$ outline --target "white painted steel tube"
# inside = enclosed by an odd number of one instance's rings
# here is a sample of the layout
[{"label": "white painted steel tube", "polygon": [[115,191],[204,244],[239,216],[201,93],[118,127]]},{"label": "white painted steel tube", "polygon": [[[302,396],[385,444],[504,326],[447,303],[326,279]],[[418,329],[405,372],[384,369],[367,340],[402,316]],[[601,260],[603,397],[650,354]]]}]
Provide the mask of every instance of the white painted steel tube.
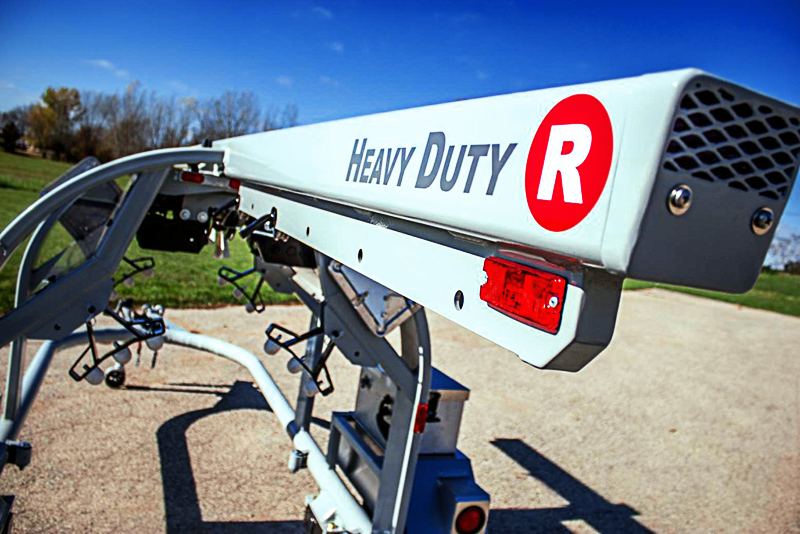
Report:
[{"label": "white painted steel tube", "polygon": [[[77,345],[87,343],[87,335],[85,330],[80,330],[59,341],[47,341],[41,346],[28,366],[23,379],[19,406],[16,416],[13,420],[7,419],[0,420],[0,441],[8,439],[16,439],[39,390],[51,363],[53,355],[57,351]],[[132,337],[130,332],[121,328],[103,328],[92,331],[97,343],[109,343],[116,341],[126,340]]]},{"label": "white painted steel tube", "polygon": [[[168,323],[165,342],[218,355],[241,365],[249,371],[272,410],[285,430],[295,421],[295,412],[261,362],[255,355],[235,345],[212,338],[191,333]],[[308,455],[307,462],[309,470],[321,489],[328,493],[337,505],[337,513],[344,523],[344,527],[350,532],[368,534],[372,531],[370,519],[335,472],[329,466],[326,458],[309,432],[297,427],[292,438],[295,447]],[[59,341],[49,341],[43,344],[31,362],[24,376],[20,406],[16,420],[0,420],[0,439],[14,439],[22,425],[42,383],[54,354],[59,350],[86,342],[86,331],[78,331]],[[131,338],[131,333],[123,329],[104,328],[93,331],[98,344]]]},{"label": "white painted steel tube", "polygon": [[[227,342],[200,335],[168,328],[166,334],[166,342],[211,353],[226,358],[243,366],[249,371],[269,405],[285,429],[294,426],[295,412],[261,362],[254,354]],[[337,513],[344,523],[343,527],[349,532],[367,534],[372,532],[371,520],[349,491],[336,473],[329,466],[326,458],[310,434],[298,426],[290,432],[294,434],[292,438],[295,447],[308,455],[307,464],[310,472],[321,489],[328,493],[337,505]]]}]

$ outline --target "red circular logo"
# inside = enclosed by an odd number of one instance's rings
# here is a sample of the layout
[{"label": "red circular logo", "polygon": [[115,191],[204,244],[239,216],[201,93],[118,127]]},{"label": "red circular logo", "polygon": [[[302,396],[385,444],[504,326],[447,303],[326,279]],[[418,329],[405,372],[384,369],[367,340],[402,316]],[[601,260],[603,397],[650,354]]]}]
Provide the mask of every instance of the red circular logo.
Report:
[{"label": "red circular logo", "polygon": [[603,104],[595,97],[583,94],[568,97],[556,104],[545,117],[535,135],[529,151],[525,176],[525,187],[528,206],[535,220],[545,229],[556,232],[565,231],[579,224],[595,206],[606,184],[610,170],[613,148],[613,134],[609,116]]}]

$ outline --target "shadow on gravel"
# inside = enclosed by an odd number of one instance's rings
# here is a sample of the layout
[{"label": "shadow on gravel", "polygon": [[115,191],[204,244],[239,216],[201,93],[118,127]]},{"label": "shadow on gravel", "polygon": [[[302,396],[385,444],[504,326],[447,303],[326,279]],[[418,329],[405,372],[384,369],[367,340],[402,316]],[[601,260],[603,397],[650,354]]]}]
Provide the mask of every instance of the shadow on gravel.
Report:
[{"label": "shadow on gravel", "polygon": [[231,386],[220,386],[197,384],[170,384],[179,388],[128,386],[128,390],[145,392],[150,391],[217,395],[221,399],[213,407],[185,413],[165,422],[156,433],[160,459],[166,518],[166,531],[171,534],[183,532],[244,533],[296,533],[301,531],[302,521],[234,522],[203,522],[194,476],[192,472],[186,434],[191,425],[205,417],[227,411],[246,409],[271,411],[266,401],[252,383],[237,381]]},{"label": "shadow on gravel", "polygon": [[618,533],[641,534],[654,532],[639,524],[633,517],[639,513],[627,504],[613,504],[547,458],[519,439],[496,439],[490,443],[514,460],[534,477],[569,502],[567,506],[554,508],[520,509],[492,509],[489,518],[488,532],[565,532],[572,532],[562,523],[568,521],[582,520],[600,533]]}]

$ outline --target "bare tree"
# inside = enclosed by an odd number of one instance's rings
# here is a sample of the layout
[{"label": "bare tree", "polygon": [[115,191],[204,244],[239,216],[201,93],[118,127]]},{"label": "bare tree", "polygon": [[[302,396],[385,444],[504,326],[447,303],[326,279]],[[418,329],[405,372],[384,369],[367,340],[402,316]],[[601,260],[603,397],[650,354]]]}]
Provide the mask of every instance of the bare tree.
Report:
[{"label": "bare tree", "polygon": [[800,262],[800,234],[794,233],[790,235],[775,236],[769,248],[766,264],[779,269],[786,269],[788,265]]},{"label": "bare tree", "polygon": [[262,131],[268,131],[296,126],[298,121],[298,110],[295,104],[286,105],[282,110],[275,107],[270,107],[265,113]]},{"label": "bare tree", "polygon": [[259,130],[261,125],[261,113],[260,106],[256,97],[251,91],[243,91],[239,93],[232,91],[226,91],[222,96],[201,102],[196,108],[196,114],[199,127],[194,136],[197,141],[207,138],[214,140],[237,136],[255,132]]},{"label": "bare tree", "polygon": [[148,110],[147,141],[149,148],[155,149],[181,146],[188,141],[194,106],[194,101],[190,99],[162,98],[151,92],[148,103]]},{"label": "bare tree", "polygon": [[42,103],[9,111],[1,117],[0,129],[13,121],[15,125],[7,127],[7,132],[0,136],[10,148],[15,142],[21,129],[26,139],[44,152],[50,151],[56,158],[63,154],[74,161],[93,155],[103,161],[150,149],[175,147],[205,139],[222,139],[251,133],[295,126],[298,120],[297,106],[293,104],[282,107],[271,107],[263,114],[257,98],[252,91],[227,91],[220,96],[199,102],[192,98],[161,97],[154,92],[145,93],[137,80],[119,94],[111,94],[62,88],[57,90],[51,88],[44,94]]},{"label": "bare tree", "polygon": [[77,122],[77,129],[70,151],[71,160],[79,160],[91,155],[103,161],[113,159],[113,148],[108,137],[108,130],[104,112],[108,105],[107,101],[113,96],[97,92],[89,91],[82,91],[81,96],[83,107],[83,112]]},{"label": "bare tree", "polygon": [[146,97],[142,91],[138,81],[133,81],[121,95],[113,95],[103,103],[103,116],[108,128],[108,135],[115,157],[121,157],[142,151],[147,149],[147,136],[148,118],[147,114]]}]

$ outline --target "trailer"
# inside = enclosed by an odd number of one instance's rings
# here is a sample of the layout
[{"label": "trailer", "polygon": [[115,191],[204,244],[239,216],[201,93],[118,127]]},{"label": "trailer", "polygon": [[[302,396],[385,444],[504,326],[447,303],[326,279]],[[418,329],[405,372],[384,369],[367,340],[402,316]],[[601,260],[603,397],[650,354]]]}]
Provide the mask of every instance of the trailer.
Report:
[{"label": "trailer", "polygon": [[[68,373],[75,382],[121,388],[135,343],[156,354],[165,343],[188,347],[238,363],[249,372],[291,442],[288,471],[309,470],[320,490],[306,500],[306,532],[479,534],[486,531],[491,499],[475,479],[469,459],[458,448],[459,428],[470,390],[434,367],[425,309],[431,310],[513,352],[534,368],[577,372],[604,350],[613,336],[623,279],[630,278],[740,293],[753,287],[796,178],[800,159],[800,109],[690,68],[632,78],[483,98],[205,142],[202,146],[152,151],[105,163],[86,159],[45,189],[42,196],[0,233],[0,268],[24,243],[13,309],[0,317],[0,347],[11,345],[0,432],[2,464],[28,465],[32,445],[17,438],[55,353],[73,345],[87,346]],[[280,324],[265,324],[264,353],[287,358],[287,372],[302,375],[297,399],[293,407],[256,355],[229,343],[192,333],[164,319],[163,306],[117,298],[114,287],[158,269],[152,258],[125,256],[134,237],[144,250],[196,253],[210,245],[223,262],[231,239],[244,239],[253,255],[253,267],[242,272],[222,265],[218,283],[231,287],[250,313],[264,313],[263,286],[296,296],[313,314],[307,332],[295,332]],[[327,451],[321,449],[309,432],[315,398],[337,392],[326,362],[336,353],[361,370],[354,408],[332,416]],[[26,340],[46,340],[26,367]],[[401,347],[396,351],[385,336],[399,328]],[[101,314],[119,326],[100,329],[94,322]],[[133,177],[125,190],[114,181],[125,174]]]}]

